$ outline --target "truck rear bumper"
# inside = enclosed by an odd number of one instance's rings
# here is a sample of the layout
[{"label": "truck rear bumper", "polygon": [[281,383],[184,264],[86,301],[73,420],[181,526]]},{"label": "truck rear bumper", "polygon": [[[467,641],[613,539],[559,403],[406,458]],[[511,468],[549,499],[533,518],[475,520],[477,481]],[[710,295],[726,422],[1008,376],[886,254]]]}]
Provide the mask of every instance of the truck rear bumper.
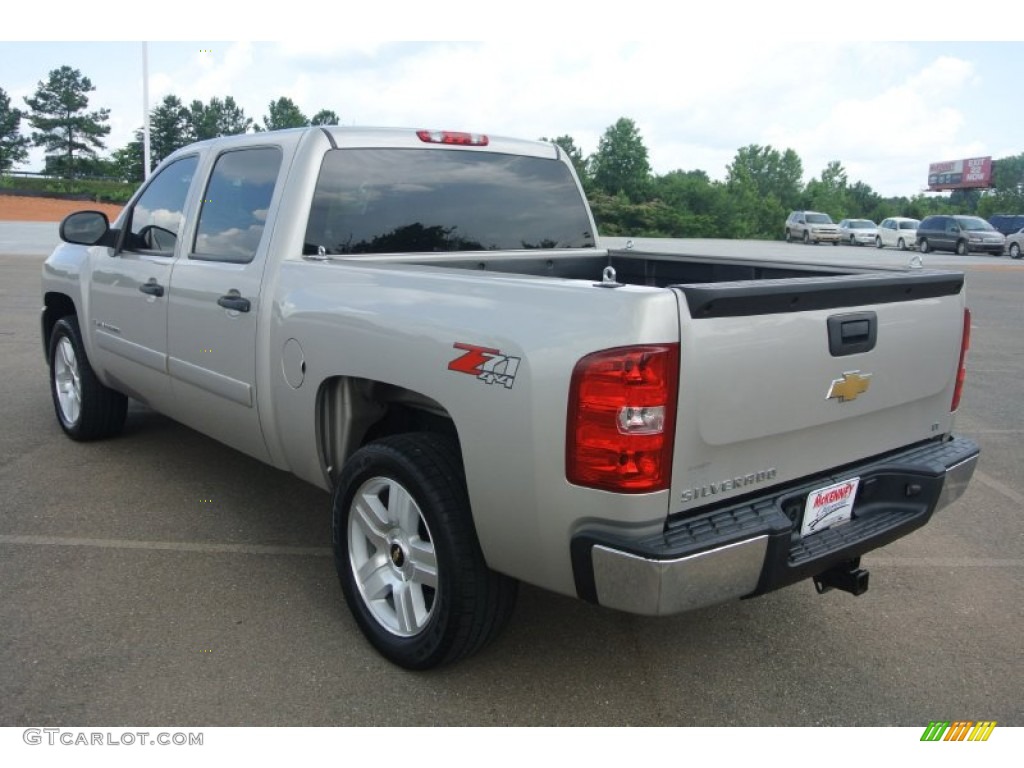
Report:
[{"label": "truck rear bumper", "polygon": [[[647,615],[672,614],[738,598],[755,596],[817,575],[901,537],[926,524],[933,513],[955,501],[965,491],[976,466],[980,449],[972,440],[959,438],[927,443],[773,491],[766,495],[694,516],[670,517],[662,533],[640,539],[627,539],[603,532],[582,531],[573,538],[571,548],[577,592],[581,598],[624,611]],[[807,495],[816,489],[854,477],[861,478],[851,520],[841,525],[801,538],[800,523]]]}]

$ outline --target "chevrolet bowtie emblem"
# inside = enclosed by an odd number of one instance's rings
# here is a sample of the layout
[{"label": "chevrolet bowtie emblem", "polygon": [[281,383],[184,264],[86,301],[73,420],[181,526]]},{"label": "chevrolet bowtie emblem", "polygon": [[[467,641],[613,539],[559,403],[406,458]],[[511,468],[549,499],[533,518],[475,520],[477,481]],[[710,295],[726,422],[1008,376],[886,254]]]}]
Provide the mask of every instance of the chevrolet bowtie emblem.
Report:
[{"label": "chevrolet bowtie emblem", "polygon": [[833,380],[827,395],[827,399],[836,399],[841,403],[855,400],[861,394],[866,392],[870,385],[872,374],[862,374],[858,371],[844,372],[842,379]]}]

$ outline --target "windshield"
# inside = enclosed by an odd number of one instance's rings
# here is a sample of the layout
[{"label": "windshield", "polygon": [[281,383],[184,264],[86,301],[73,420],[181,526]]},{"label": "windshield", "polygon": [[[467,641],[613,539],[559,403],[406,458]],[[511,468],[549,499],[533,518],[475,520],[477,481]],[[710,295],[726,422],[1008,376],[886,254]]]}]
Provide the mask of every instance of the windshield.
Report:
[{"label": "windshield", "polygon": [[920,220],[909,220],[905,221],[899,222],[899,229],[917,229],[920,223]]},{"label": "windshield", "polygon": [[957,221],[960,225],[962,229],[970,231],[992,231],[994,228],[986,221],[980,218],[968,217],[958,218]]},{"label": "windshield", "polygon": [[825,214],[819,214],[807,214],[806,221],[813,224],[831,224],[833,223],[830,217]]}]

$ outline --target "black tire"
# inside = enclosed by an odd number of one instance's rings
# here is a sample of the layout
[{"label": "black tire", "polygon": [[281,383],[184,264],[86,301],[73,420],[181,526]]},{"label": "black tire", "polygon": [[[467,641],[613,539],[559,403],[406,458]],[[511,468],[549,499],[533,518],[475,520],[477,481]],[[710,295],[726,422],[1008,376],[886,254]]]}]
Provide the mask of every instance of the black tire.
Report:
[{"label": "black tire", "polygon": [[788,243],[792,242],[791,231],[787,228],[785,231],[785,241]]},{"label": "black tire", "polygon": [[97,378],[88,360],[76,315],[67,315],[56,323],[51,335],[48,353],[50,389],[58,421],[64,432],[74,440],[85,441],[110,437],[122,432],[126,416],[128,398],[123,394],[107,388]]},{"label": "black tire", "polygon": [[957,255],[964,256],[968,255],[969,251],[966,241],[962,240],[958,240],[956,244],[955,250]]},{"label": "black tire", "polygon": [[[454,441],[439,434],[412,433],[388,437],[364,446],[353,455],[343,469],[333,496],[332,525],[335,564],[347,604],[364,635],[382,655],[397,665],[420,671],[456,661],[478,651],[499,634],[512,614],[519,583],[488,568],[475,533],[459,450]],[[360,505],[372,519],[352,514]]]},{"label": "black tire", "polygon": [[908,250],[904,239],[900,238],[897,243],[897,248],[902,251]]},{"label": "black tire", "polygon": [[1015,243],[1012,243],[1009,248],[1009,256],[1013,259],[1021,259],[1022,253],[1019,244]]},{"label": "black tire", "polygon": [[928,253],[930,249],[929,243],[926,238],[922,238],[919,243],[919,249],[921,253]]},{"label": "black tire", "polygon": [[882,249],[883,245],[882,240],[880,236],[876,236],[875,244],[877,249]]},{"label": "black tire", "polygon": [[[836,240],[831,243],[835,246],[838,246],[840,241]],[[852,239],[851,240],[851,244],[853,244]]]},{"label": "black tire", "polygon": [[809,244],[810,240],[809,232],[805,230],[803,234],[803,243],[805,244]]}]

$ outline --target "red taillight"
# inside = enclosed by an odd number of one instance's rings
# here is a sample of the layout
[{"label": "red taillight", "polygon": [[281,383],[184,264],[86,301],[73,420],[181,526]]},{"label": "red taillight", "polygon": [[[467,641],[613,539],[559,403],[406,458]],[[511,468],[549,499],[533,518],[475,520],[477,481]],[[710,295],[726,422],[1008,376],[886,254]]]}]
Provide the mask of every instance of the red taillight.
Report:
[{"label": "red taillight", "polygon": [[487,135],[462,132],[427,130],[417,131],[417,135],[422,142],[454,145],[477,146],[488,146],[489,140]]},{"label": "red taillight", "polygon": [[964,317],[962,341],[954,393],[951,405],[951,411],[955,411],[958,409],[966,376],[966,368],[965,366],[967,353],[970,345],[971,313],[969,309],[964,308]]},{"label": "red taillight", "polygon": [[623,493],[642,493],[667,489],[670,483],[679,369],[679,345],[675,343],[610,349],[586,356],[575,365],[570,386],[567,426],[566,478],[574,484]]}]

